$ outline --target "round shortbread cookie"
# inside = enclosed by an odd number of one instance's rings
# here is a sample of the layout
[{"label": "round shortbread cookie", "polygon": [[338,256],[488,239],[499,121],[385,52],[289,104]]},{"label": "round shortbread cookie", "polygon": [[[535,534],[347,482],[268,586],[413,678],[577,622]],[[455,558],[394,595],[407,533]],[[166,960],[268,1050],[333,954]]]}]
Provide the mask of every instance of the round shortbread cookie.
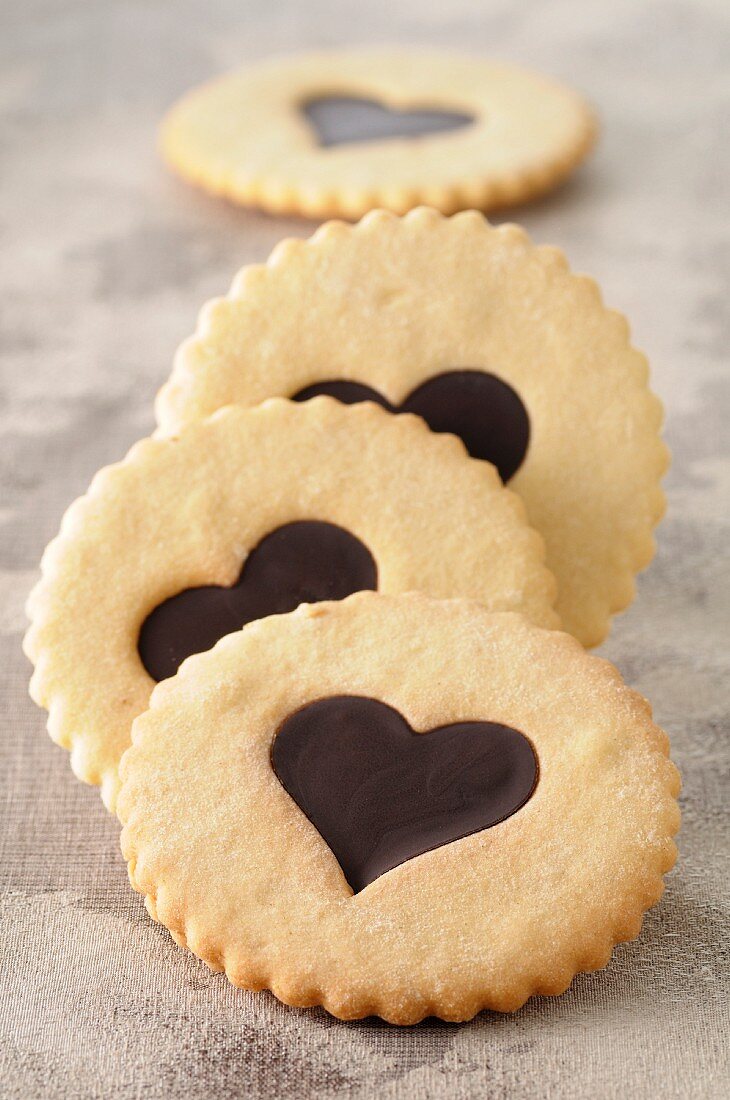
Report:
[{"label": "round shortbread cookie", "polygon": [[161,149],[168,164],[186,179],[212,193],[274,212],[356,218],[378,206],[402,213],[424,202],[448,213],[467,208],[490,209],[524,201],[551,189],[572,172],[590,150],[597,130],[593,114],[578,94],[551,79],[513,66],[439,53],[364,50],[323,53],[270,61],[224,76],[188,93],[166,116],[161,131]]},{"label": "round shortbread cookie", "polygon": [[421,413],[436,430],[460,433],[473,455],[494,461],[526,504],[530,521],[545,537],[548,563],[559,583],[558,609],[565,627],[589,647],[604,640],[612,614],[625,608],[634,596],[636,572],[650,563],[655,548],[652,531],[665,509],[660,483],[669,455],[659,436],[663,409],[647,386],[648,368],[645,357],[630,345],[626,318],[604,307],[595,281],[571,273],[559,249],[534,246],[518,226],[493,227],[474,211],[448,219],[422,208],[402,219],[377,211],[355,226],[329,222],[310,239],[282,241],[266,264],[243,268],[227,297],[208,304],[201,313],[197,333],[179,348],[172,376],[156,400],[160,430],[169,433],[227,403],[253,405],[271,396],[300,397],[345,388],[344,400],[378,399],[392,409]]},{"label": "round shortbread cookie", "polygon": [[468,595],[495,609],[518,609],[542,625],[555,626],[555,581],[543,564],[543,540],[528,526],[520,499],[503,487],[491,466],[469,459],[458,439],[434,436],[417,417],[394,418],[372,404],[350,409],[331,399],[323,397],[304,405],[274,399],[255,409],[229,408],[186,430],[179,438],[139,442],[123,462],[97,473],[87,494],[72,505],[42,561],[42,578],[29,599],[31,622],[24,648],[36,667],[31,683],[32,698],[49,710],[49,731],[54,740],[71,751],[72,768],[80,779],[101,785],[104,802],[112,809],[117,792],[119,759],[129,743],[132,720],[147,707],[154,682],[173,674],[184,657],[212,646],[219,638],[255,618],[291,610],[300,603],[342,597],[365,587],[395,594],[417,588],[437,597]]},{"label": "round shortbread cookie", "polygon": [[340,603],[321,604],[253,623],[183,665],[178,675],[155,689],[148,712],[137,719],[121,768],[122,786],[117,806],[131,882],[145,897],[149,913],[205,962],[244,988],[270,988],[281,1001],[298,1006],[320,1005],[343,1019],[375,1014],[406,1025],[429,1015],[464,1021],[483,1008],[512,1012],[533,994],[561,994],[577,972],[605,967],[615,943],[638,936],[644,911],[658,900],[676,852],[678,774],[668,758],[667,736],[653,724],[648,703],[625,686],[615,667],[586,653],[570,635],[536,628],[519,614],[490,613],[471,601],[359,593]]}]

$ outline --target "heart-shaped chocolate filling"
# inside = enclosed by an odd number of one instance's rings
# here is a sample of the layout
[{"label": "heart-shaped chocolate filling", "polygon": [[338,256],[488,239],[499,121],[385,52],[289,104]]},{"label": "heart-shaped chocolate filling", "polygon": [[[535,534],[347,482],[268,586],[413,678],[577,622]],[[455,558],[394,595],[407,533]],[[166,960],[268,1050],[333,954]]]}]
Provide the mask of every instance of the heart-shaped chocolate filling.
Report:
[{"label": "heart-shaped chocolate filling", "polygon": [[530,799],[538,780],[538,762],[530,741],[515,728],[487,721],[466,721],[416,733],[397,710],[373,698],[343,695],[320,699],[294,712],[278,729],[271,750],[272,767],[281,784],[327,842],[355,894],[388,870],[426,852],[497,824],[518,811]]},{"label": "heart-shaped chocolate filling", "polygon": [[346,404],[374,401],[393,413],[414,413],[422,417],[434,432],[450,432],[460,437],[472,457],[488,461],[497,467],[502,481],[506,483],[516,472],[524,460],[529,443],[530,429],[528,414],[518,394],[506,383],[494,375],[480,370],[461,369],[438,374],[417,387],[400,406],[394,406],[377,391],[364,384],[342,380],[328,380],[305,387],[293,395],[293,400],[304,401],[319,395],[328,395]]},{"label": "heart-shaped chocolate filling", "polygon": [[327,147],[341,144],[407,138],[416,138],[460,129],[473,123],[474,117],[466,113],[435,109],[401,110],[392,109],[372,99],[349,96],[321,96],[309,100],[302,105],[302,112],[314,131],[320,146]]},{"label": "heart-shaped chocolate filling", "polygon": [[253,620],[294,610],[299,604],[342,599],[357,591],[377,589],[377,566],[368,548],[351,533],[333,524],[319,521],[297,521],[279,527],[264,538],[248,555],[238,580],[232,587],[204,586],[188,589],[166,600],[152,611],[141,627],[138,648],[144,667],[155,680],[160,681],[174,675],[182,661],[190,655],[210,649],[218,640]]}]

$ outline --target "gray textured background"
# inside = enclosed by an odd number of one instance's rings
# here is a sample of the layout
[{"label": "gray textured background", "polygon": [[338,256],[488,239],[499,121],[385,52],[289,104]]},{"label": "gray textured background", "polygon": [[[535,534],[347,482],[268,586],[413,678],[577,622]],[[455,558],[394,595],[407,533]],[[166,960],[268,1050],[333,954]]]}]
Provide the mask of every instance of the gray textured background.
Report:
[{"label": "gray textured background", "polygon": [[[130,2],[1,0],[0,242],[2,335],[0,558],[1,805],[0,1095],[7,1097],[210,1097],[216,1095],[433,1097],[715,1097],[727,1068],[728,1006],[728,584],[729,416],[728,209],[726,152],[730,27],[726,2],[412,2]],[[563,245],[574,266],[598,276],[609,303],[627,312],[668,410],[667,436],[675,454],[659,555],[603,650],[653,703],[684,775],[681,862],[637,943],[619,948],[606,972],[579,978],[562,999],[534,1001],[512,1018],[485,1014],[463,1027],[430,1022],[403,1032],[371,1020],[346,1026],[319,1012],[285,1010],[269,994],[247,995],[175,948],[128,888],[114,824],[94,792],[73,780],[66,756],[44,736],[44,716],[26,697],[28,666],[20,651],[24,599],[45,543],[56,531],[63,511],[101,465],[117,459],[152,426],[150,402],[204,299],[225,290],[239,264],[264,258],[280,236],[310,232],[307,224],[242,212],[198,194],[167,175],[155,155],[155,127],[164,108],[189,85],[244,60],[299,47],[395,41],[469,48],[530,64],[574,83],[597,104],[605,129],[597,155],[575,180],[553,196],[515,213],[539,241]]]}]

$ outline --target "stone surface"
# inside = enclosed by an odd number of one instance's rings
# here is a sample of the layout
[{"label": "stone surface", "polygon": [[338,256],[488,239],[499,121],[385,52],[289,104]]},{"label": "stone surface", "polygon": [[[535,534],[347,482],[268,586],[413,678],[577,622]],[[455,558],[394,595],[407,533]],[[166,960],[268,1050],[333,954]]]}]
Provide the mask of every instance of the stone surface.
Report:
[{"label": "stone surface", "polygon": [[[2,300],[0,439],[0,724],[2,970],[0,974],[0,1093],[10,1098],[278,1096],[481,1097],[720,1097],[728,1069],[728,658],[729,340],[727,157],[721,125],[727,108],[728,7],[724,2],[595,0],[377,3],[158,2],[6,0],[0,11],[0,221]],[[681,861],[637,942],[619,948],[606,972],[577,979],[564,998],[535,1000],[513,1017],[484,1014],[464,1027],[430,1022],[402,1032],[375,1021],[341,1025],[319,1011],[289,1011],[267,994],[244,994],[176,948],[129,888],[113,822],[95,792],[74,781],[65,755],[44,734],[44,716],[26,697],[29,666],[20,651],[24,600],[45,543],[56,533],[62,513],[100,465],[116,460],[152,426],[151,400],[204,299],[224,291],[241,263],[263,259],[282,236],[309,233],[310,224],[247,213],[197,193],[167,174],[155,154],[155,128],[162,112],[189,85],[248,59],[304,47],[391,41],[467,49],[528,64],[576,84],[599,108],[604,132],[595,157],[574,180],[541,202],[514,212],[538,240],[564,246],[573,265],[598,277],[608,302],[630,315],[636,343],[651,356],[654,385],[668,406],[667,436],[675,455],[658,557],[641,581],[634,607],[618,620],[604,651],[653,703],[684,776]]]}]

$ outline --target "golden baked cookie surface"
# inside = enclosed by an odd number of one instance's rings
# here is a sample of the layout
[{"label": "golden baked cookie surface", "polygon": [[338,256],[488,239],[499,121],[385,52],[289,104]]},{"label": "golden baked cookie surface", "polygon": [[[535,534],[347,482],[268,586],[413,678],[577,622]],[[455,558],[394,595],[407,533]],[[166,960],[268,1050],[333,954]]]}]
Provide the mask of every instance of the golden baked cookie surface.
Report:
[{"label": "golden baked cookie surface", "polygon": [[[244,988],[270,988],[284,1002],[302,1006],[320,1004],[344,1019],[375,1013],[402,1025],[433,1014],[452,1020],[467,1019],[482,1008],[513,1011],[534,993],[560,994],[578,971],[603,967],[615,943],[637,936],[643,913],[662,894],[662,876],[675,862],[678,775],[667,757],[667,738],[652,722],[649,704],[627,688],[609,663],[587,655],[569,635],[537,629],[520,615],[491,613],[469,601],[359,593],[338,604],[323,604],[257,622],[182,665],[179,675],[156,688],[149,710],[134,725],[133,745],[122,760],[122,786],[117,809],[124,826],[122,842],[133,885],[145,895],[148,909],[182,943]],[[540,773],[531,795],[505,820],[402,862],[354,893],[331,849],[272,768],[272,751],[284,724],[312,703],[343,695],[379,701],[398,712],[425,741],[450,723],[498,722],[530,740]],[[374,792],[342,796],[339,811],[354,829]],[[425,818],[450,779],[436,769],[422,803]],[[403,776],[385,769],[379,780],[397,798]],[[335,737],[316,762],[326,774],[338,750]],[[379,733],[373,725],[363,732],[363,752]]]},{"label": "golden baked cookie surface", "polygon": [[645,357],[630,345],[627,319],[603,305],[598,287],[592,279],[572,274],[560,250],[535,246],[518,226],[491,227],[482,216],[471,211],[447,219],[424,207],[402,218],[374,211],[353,228],[340,222],[327,223],[311,239],[282,241],[266,264],[243,268],[226,298],[209,303],[202,311],[196,335],[179,348],[171,378],[159,394],[156,408],[161,431],[169,433],[227,403],[253,405],[271,396],[293,397],[308,387],[333,380],[356,382],[374,389],[393,406],[399,406],[423,384],[447,372],[465,370],[490,373],[517,393],[529,419],[529,447],[509,485],[524,500],[530,520],[547,542],[548,563],[559,583],[559,610],[564,626],[586,645],[597,645],[607,634],[611,615],[632,602],[636,572],[648,564],[654,553],[653,529],[665,509],[660,483],[669,455],[659,436],[663,407],[647,386],[648,367]]},{"label": "golden baked cookie surface", "polygon": [[[24,646],[35,667],[30,689],[34,700],[49,710],[49,733],[71,752],[72,767],[80,779],[101,785],[104,802],[113,808],[118,784],[118,762],[129,741],[132,720],[147,707],[154,682],[173,673],[181,657],[196,651],[195,639],[178,651],[181,636],[206,619],[205,648],[250,619],[321,597],[294,585],[291,606],[280,604],[284,566],[297,577],[298,561],[275,565],[269,603],[241,589],[245,604],[229,610],[226,602],[248,579],[247,571],[268,538],[300,524],[322,524],[336,535],[336,552],[348,554],[354,544],[357,566],[354,586],[395,593],[419,589],[438,597],[468,595],[495,609],[519,609],[542,625],[556,626],[554,579],[544,565],[542,540],[527,524],[520,499],[503,487],[491,467],[470,459],[457,439],[432,434],[417,417],[393,417],[372,404],[348,408],[326,397],[302,405],[275,399],[255,409],[230,408],[186,429],[178,438],[143,440],[122,463],[99,472],[88,493],[73,504],[43,558],[42,577],[28,603],[32,621]],[[214,608],[199,605],[200,589],[213,589]],[[371,555],[376,576],[360,567]],[[320,553],[309,552],[316,568]]]},{"label": "golden baked cookie surface", "polygon": [[[596,129],[593,115],[577,94],[555,81],[517,67],[449,54],[365,50],[314,54],[266,62],[220,78],[188,93],[169,113],[160,132],[163,156],[178,173],[206,190],[274,212],[357,218],[377,206],[402,213],[425,202],[447,213],[466,208],[490,209],[529,199],[555,186],[577,166],[591,148]],[[415,138],[357,141],[322,147],[304,109],[308,103],[331,96],[374,101],[393,111],[416,112],[424,108],[464,115],[474,121],[450,132],[425,134]]]}]

